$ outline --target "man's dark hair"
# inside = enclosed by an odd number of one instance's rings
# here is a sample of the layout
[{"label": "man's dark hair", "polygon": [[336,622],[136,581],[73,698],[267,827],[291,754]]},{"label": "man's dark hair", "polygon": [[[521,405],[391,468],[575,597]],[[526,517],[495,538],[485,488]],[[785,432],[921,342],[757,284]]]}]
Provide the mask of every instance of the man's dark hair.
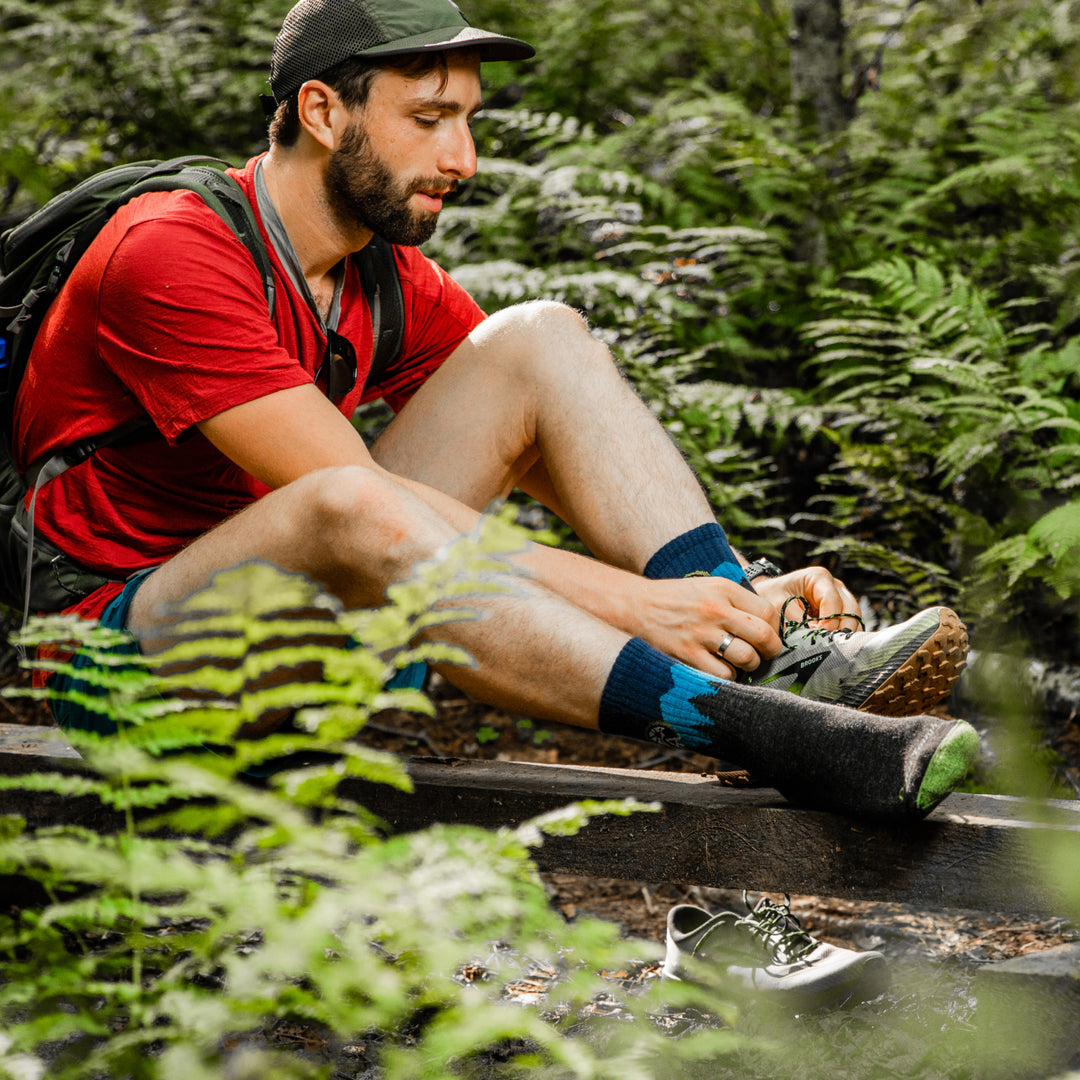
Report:
[{"label": "man's dark hair", "polygon": [[[374,77],[380,70],[389,69],[413,78],[420,78],[432,71],[441,70],[444,89],[449,76],[447,60],[443,52],[432,54],[412,54],[375,60],[358,57],[349,58],[317,76],[337,93],[347,108],[352,109],[362,106],[366,103]],[[283,147],[295,146],[301,131],[297,92],[278,105],[271,119],[268,132],[270,142]]]}]

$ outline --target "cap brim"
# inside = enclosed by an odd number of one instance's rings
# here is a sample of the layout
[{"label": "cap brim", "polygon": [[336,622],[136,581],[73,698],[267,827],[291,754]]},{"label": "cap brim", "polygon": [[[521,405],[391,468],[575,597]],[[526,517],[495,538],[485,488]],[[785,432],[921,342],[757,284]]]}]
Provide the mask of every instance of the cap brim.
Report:
[{"label": "cap brim", "polygon": [[524,41],[482,30],[477,27],[456,25],[430,31],[364,50],[353,55],[367,57],[386,56],[428,52],[445,51],[460,48],[478,48],[484,61],[517,60],[529,59],[535,55],[535,49]]}]

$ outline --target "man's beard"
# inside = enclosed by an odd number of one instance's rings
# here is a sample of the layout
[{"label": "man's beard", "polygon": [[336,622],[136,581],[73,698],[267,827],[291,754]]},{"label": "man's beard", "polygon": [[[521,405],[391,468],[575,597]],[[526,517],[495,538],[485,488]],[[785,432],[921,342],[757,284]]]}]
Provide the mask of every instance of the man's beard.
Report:
[{"label": "man's beard", "polygon": [[391,243],[406,246],[418,246],[430,238],[437,226],[438,212],[415,211],[409,204],[412,195],[419,191],[440,192],[456,188],[456,182],[443,177],[423,178],[406,182],[398,179],[372,149],[366,132],[357,123],[347,131],[339,148],[331,154],[326,173],[326,190],[330,210],[338,221],[347,228],[364,227]]}]

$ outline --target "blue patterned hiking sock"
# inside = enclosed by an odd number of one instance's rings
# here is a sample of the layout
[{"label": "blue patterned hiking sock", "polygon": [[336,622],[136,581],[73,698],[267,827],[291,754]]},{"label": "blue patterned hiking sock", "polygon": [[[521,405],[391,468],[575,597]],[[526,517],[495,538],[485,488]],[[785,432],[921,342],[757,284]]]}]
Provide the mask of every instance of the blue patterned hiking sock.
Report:
[{"label": "blue patterned hiking sock", "polygon": [[665,745],[714,753],[711,732],[714,722],[694,706],[693,699],[714,694],[723,681],[672,660],[639,638],[633,638],[624,646],[610,672],[600,701],[599,726],[601,731]]},{"label": "blue patterned hiking sock", "polygon": [[708,523],[678,536],[666,544],[650,558],[643,571],[645,577],[655,579],[684,577],[691,574],[704,574],[721,577],[750,586],[721,526],[717,523]]},{"label": "blue patterned hiking sock", "polygon": [[741,685],[713,677],[668,658],[637,637],[623,647],[610,672],[600,701],[599,728],[603,732],[696,751],[730,762],[775,785],[788,798],[804,805],[864,816],[907,817],[923,815],[957,786],[978,756],[979,736],[966,722],[932,716],[884,717],[807,699],[788,692]]}]

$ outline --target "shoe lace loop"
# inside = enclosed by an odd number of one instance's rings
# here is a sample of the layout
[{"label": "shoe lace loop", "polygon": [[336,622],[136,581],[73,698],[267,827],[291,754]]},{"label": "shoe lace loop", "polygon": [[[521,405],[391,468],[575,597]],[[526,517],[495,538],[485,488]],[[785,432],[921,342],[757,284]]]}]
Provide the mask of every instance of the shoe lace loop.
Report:
[{"label": "shoe lace loop", "polygon": [[[759,938],[770,949],[775,960],[779,962],[791,962],[799,959],[817,946],[818,941],[802,928],[797,918],[790,912],[790,897],[785,894],[785,903],[781,905],[763,896],[747,915],[736,921],[735,925],[744,928]],[[746,892],[743,893],[744,904],[750,907]]]},{"label": "shoe lace loop", "polygon": [[[781,607],[780,638],[785,647],[790,647],[789,635],[797,631],[803,632],[812,643],[821,638],[831,641],[838,633],[848,637],[853,631],[845,628],[833,629],[810,625],[810,606],[805,597],[796,595],[787,598]],[[856,620],[861,631],[865,629],[865,623],[860,614],[842,612],[827,617],[827,621],[846,618]],[[789,618],[787,614],[788,606],[794,602],[802,606],[802,616],[796,619]]]}]

